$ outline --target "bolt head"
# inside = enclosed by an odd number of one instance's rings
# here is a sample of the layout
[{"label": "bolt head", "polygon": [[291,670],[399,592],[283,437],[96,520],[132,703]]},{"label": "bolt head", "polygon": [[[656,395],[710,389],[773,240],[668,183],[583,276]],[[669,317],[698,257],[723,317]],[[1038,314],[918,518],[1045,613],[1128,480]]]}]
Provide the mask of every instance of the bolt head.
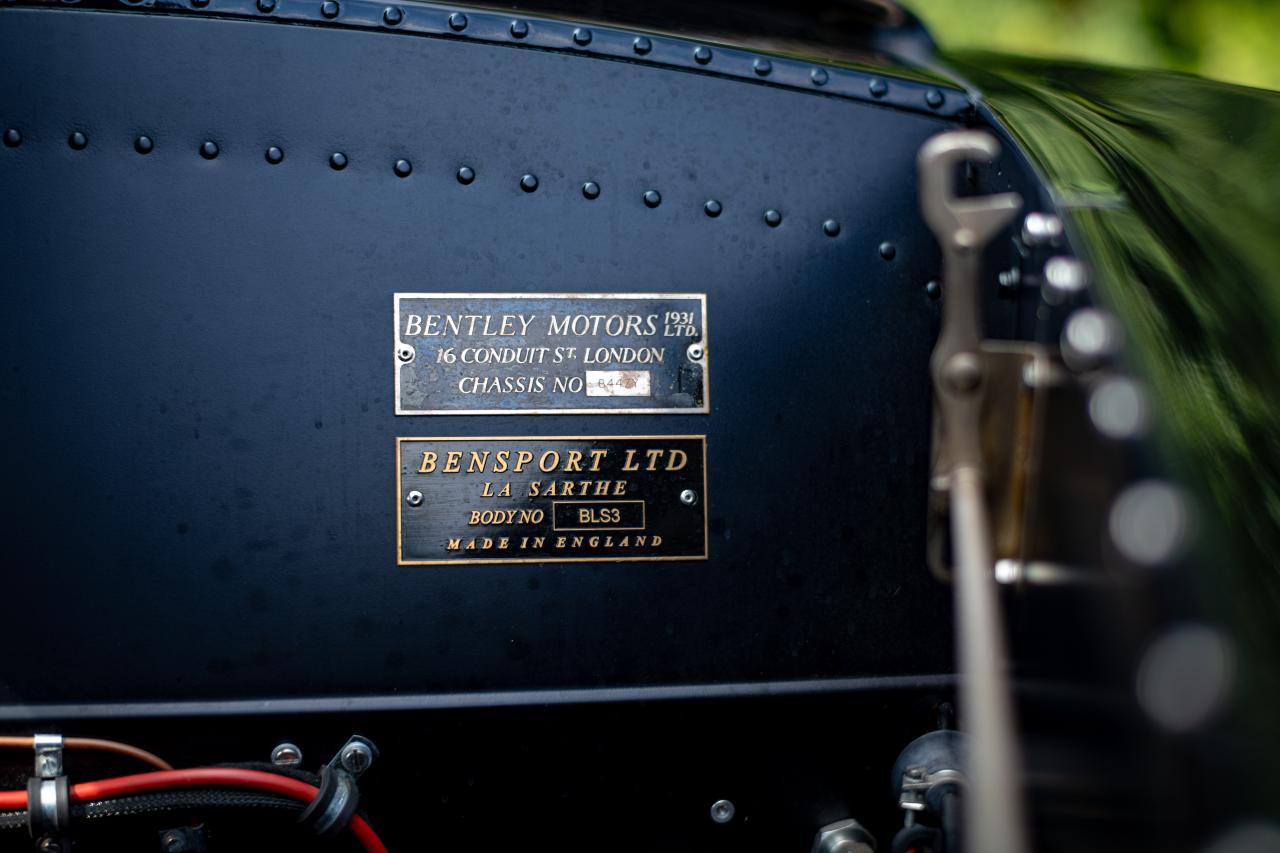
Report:
[{"label": "bolt head", "polygon": [[334,152],[329,159],[329,163],[332,169],[336,171],[340,171],[346,168],[349,162],[347,156],[341,152]]},{"label": "bolt head", "polygon": [[203,158],[207,160],[215,159],[219,153],[219,146],[212,140],[203,142],[200,148],[200,153]]},{"label": "bolt head", "polygon": [[528,35],[529,29],[527,22],[520,20],[515,20],[510,23],[509,31],[512,37],[519,39],[525,38]]},{"label": "bolt head", "polygon": [[68,143],[71,148],[75,150],[82,150],[87,147],[88,141],[87,137],[83,132],[78,131],[71,133],[68,139]]},{"label": "bolt head", "polygon": [[271,763],[276,766],[287,767],[291,767],[300,765],[302,761],[302,752],[300,748],[293,743],[285,742],[276,746],[271,753]]},{"label": "bolt head", "polygon": [[764,222],[770,227],[776,227],[780,225],[782,221],[782,214],[777,209],[769,209],[764,214]]},{"label": "bolt head", "polygon": [[589,200],[593,200],[599,197],[601,193],[600,187],[596,182],[588,181],[582,185],[582,193],[585,198]]},{"label": "bolt head", "polygon": [[876,98],[883,98],[888,92],[888,83],[884,80],[880,78],[874,78],[869,82],[868,87],[870,94]]},{"label": "bolt head", "polygon": [[643,195],[643,201],[646,207],[651,209],[656,208],[661,204],[662,198],[659,192],[655,190],[648,190]]},{"label": "bolt head", "polygon": [[704,205],[704,211],[708,217],[715,218],[719,216],[723,210],[722,204],[718,200],[710,199]]},{"label": "bolt head", "polygon": [[344,747],[340,756],[340,762],[345,769],[354,774],[363,773],[371,765],[373,758],[372,750],[365,744],[357,741],[348,744]]},{"label": "bolt head", "polygon": [[[694,506],[698,501],[698,496],[696,492],[692,490],[687,489],[680,492],[680,502],[688,506]],[[728,804],[732,809],[732,803]]]},{"label": "bolt head", "polygon": [[637,37],[633,42],[633,51],[638,55],[643,56],[649,54],[652,49],[652,43],[650,39],[646,37]]},{"label": "bolt head", "polygon": [[469,22],[467,16],[461,13],[452,13],[448,19],[448,24],[453,31],[458,32],[465,30]]},{"label": "bolt head", "polygon": [[153,150],[154,146],[153,140],[149,136],[141,135],[135,139],[134,146],[136,153],[145,155],[149,153]]},{"label": "bolt head", "polygon": [[710,62],[712,58],[712,53],[710,49],[704,46],[699,46],[694,50],[693,57],[698,64],[704,65]]},{"label": "bolt head", "polygon": [[817,86],[824,86],[829,80],[829,73],[824,69],[819,68],[811,71],[810,77],[813,84]]},{"label": "bolt head", "polygon": [[952,392],[959,394],[967,394],[976,390],[982,382],[983,374],[983,368],[980,359],[973,353],[962,352],[954,355],[949,359],[943,368],[943,381]]},{"label": "bolt head", "polygon": [[398,177],[405,178],[409,176],[412,172],[412,164],[407,159],[401,159],[396,161],[393,167],[393,171]]},{"label": "bolt head", "polygon": [[414,348],[408,345],[402,345],[397,348],[397,358],[402,362],[406,363],[412,361],[415,356],[415,352]]},{"label": "bolt head", "polygon": [[406,501],[409,506],[415,507],[420,506],[423,502],[423,495],[420,491],[412,490],[406,496]]},{"label": "bolt head", "polygon": [[282,149],[276,146],[270,146],[265,153],[265,158],[268,163],[275,165],[283,161],[284,157],[284,153]]},{"label": "bolt head", "polygon": [[268,14],[274,11],[276,7],[276,0],[257,0],[256,6],[261,13]]},{"label": "bolt head", "polygon": [[757,76],[768,76],[772,70],[772,65],[770,60],[762,58],[757,58],[753,63],[753,69]]},{"label": "bolt head", "polygon": [[457,180],[464,185],[468,185],[472,183],[476,176],[475,172],[470,166],[461,166],[457,172]]},{"label": "bolt head", "polygon": [[705,352],[704,346],[700,343],[692,343],[687,350],[687,356],[689,360],[697,362],[701,360]]},{"label": "bolt head", "polygon": [[585,46],[590,44],[592,40],[592,33],[589,29],[583,28],[576,28],[573,32],[573,41],[580,46]]},{"label": "bolt head", "polygon": [[398,26],[403,20],[404,14],[402,9],[393,6],[385,8],[382,15],[383,21],[387,26]]},{"label": "bolt head", "polygon": [[339,15],[340,11],[339,3],[334,0],[326,0],[321,6],[321,15],[327,19],[334,19]]},{"label": "bolt head", "polygon": [[881,257],[885,260],[893,260],[896,256],[896,246],[891,242],[886,241],[879,244],[878,251]]},{"label": "bolt head", "polygon": [[833,219],[828,219],[823,224],[823,233],[830,237],[835,237],[839,235],[841,231],[841,226],[839,222]]},{"label": "bolt head", "polygon": [[718,824],[726,824],[732,820],[736,812],[736,807],[731,801],[723,799],[713,803],[710,809],[710,815],[712,820]]}]

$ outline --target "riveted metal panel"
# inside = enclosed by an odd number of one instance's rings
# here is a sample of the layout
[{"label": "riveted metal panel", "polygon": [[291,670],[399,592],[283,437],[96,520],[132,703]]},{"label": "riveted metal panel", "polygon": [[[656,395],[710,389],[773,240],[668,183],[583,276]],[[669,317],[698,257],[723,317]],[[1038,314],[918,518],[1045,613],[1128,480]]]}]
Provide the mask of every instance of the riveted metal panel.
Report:
[{"label": "riveted metal panel", "polygon": [[[929,404],[925,370],[937,308],[924,287],[938,271],[938,256],[915,211],[914,153],[923,139],[950,124],[944,116],[679,69],[466,40],[252,21],[15,8],[0,9],[0,124],[20,130],[21,143],[0,149],[6,299],[0,309],[10,493],[20,497],[2,520],[17,601],[54,601],[75,632],[46,632],[38,608],[17,608],[10,626],[23,637],[41,633],[40,658],[20,657],[6,673],[6,688],[24,701],[133,701],[573,688],[914,675],[950,668],[948,594],[923,569]],[[399,435],[707,435],[709,560],[649,563],[396,568],[393,449]],[[462,416],[410,430],[395,416],[387,321],[393,293],[432,290],[441,282],[470,293],[705,292],[715,336],[710,414]],[[133,664],[107,667],[84,650],[84,637],[101,637],[100,651]]]}]

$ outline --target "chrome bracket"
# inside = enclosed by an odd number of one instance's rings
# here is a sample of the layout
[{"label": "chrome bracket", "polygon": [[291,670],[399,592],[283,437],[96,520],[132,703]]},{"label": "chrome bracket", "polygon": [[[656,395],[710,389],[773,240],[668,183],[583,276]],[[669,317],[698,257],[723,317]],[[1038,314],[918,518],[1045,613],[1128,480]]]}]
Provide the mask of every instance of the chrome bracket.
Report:
[{"label": "chrome bracket", "polygon": [[1024,853],[1027,845],[1012,697],[1005,670],[1005,640],[994,575],[993,533],[984,490],[985,470],[980,433],[983,393],[991,371],[983,350],[981,266],[983,248],[1010,223],[1022,206],[1021,197],[1013,193],[960,198],[953,192],[958,168],[966,162],[994,162],[1001,151],[996,138],[982,131],[952,131],[933,136],[922,147],[918,156],[920,201],[924,219],[939,241],[943,254],[943,293],[941,329],[930,362],[935,404],[935,451],[931,481],[947,495],[954,562],[955,621],[959,662],[961,727],[972,736],[971,789],[964,801],[965,849],[987,853]]}]

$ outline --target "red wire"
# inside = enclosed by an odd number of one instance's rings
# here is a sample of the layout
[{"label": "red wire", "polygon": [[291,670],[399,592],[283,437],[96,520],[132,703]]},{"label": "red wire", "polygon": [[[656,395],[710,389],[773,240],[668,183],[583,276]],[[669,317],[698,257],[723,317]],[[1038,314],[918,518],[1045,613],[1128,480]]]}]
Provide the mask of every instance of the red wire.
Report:
[{"label": "red wire", "polygon": [[[283,795],[302,802],[309,802],[319,793],[317,788],[295,779],[267,772],[234,768],[194,768],[190,769],[153,772],[81,783],[71,786],[70,798],[73,803],[182,788],[223,787],[259,790]],[[386,847],[367,822],[358,816],[352,816],[349,827],[352,833],[368,853],[387,853]],[[0,809],[16,810],[27,809],[27,791],[0,791]]]}]

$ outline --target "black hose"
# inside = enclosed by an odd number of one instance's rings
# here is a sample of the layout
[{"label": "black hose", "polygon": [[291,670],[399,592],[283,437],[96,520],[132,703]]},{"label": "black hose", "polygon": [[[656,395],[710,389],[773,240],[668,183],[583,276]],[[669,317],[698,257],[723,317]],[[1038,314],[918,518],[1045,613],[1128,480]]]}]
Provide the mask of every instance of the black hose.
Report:
[{"label": "black hose", "polygon": [[943,837],[943,850],[947,853],[962,853],[963,849],[959,824],[960,809],[959,796],[952,785],[941,797],[941,825]]},{"label": "black hose", "polygon": [[[128,796],[87,802],[71,806],[72,820],[110,818],[180,811],[213,809],[267,809],[299,813],[307,805],[287,797],[269,794],[211,789],[190,790]],[[27,825],[27,811],[0,812],[0,829],[25,829]]]},{"label": "black hose", "polygon": [[940,834],[938,830],[922,824],[916,824],[902,829],[894,836],[892,843],[892,853],[906,853],[912,849],[917,853],[926,853],[926,851],[937,851],[940,838]]}]

